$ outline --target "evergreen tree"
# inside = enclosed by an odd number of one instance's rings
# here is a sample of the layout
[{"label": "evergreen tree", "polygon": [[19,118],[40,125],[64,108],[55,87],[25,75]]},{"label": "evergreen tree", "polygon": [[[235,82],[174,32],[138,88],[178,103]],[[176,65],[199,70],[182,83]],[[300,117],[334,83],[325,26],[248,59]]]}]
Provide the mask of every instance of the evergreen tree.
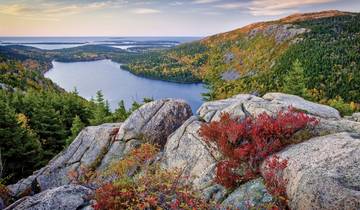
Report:
[{"label": "evergreen tree", "polygon": [[45,159],[44,161],[50,160],[52,157],[62,150],[65,145],[66,139],[66,134],[65,127],[61,120],[59,112],[57,111],[48,104],[44,104],[39,107],[35,107],[34,110],[33,116],[31,120],[31,127],[37,134],[40,138],[44,151]]},{"label": "evergreen tree", "polygon": [[98,90],[96,93],[95,103],[100,104],[106,105],[105,104],[104,95],[103,95],[101,90]]},{"label": "evergreen tree", "polygon": [[301,96],[305,96],[306,90],[306,79],[304,75],[304,70],[299,60],[295,60],[292,66],[292,68],[290,72],[285,76],[284,80],[284,84],[283,91],[287,93],[296,95]]},{"label": "evergreen tree", "polygon": [[96,93],[95,104],[93,112],[93,117],[90,121],[91,124],[94,125],[98,125],[106,122],[110,120],[111,116],[111,114],[108,102],[104,100],[104,99],[103,95],[101,91],[97,91]]},{"label": "evergreen tree", "polygon": [[72,142],[77,136],[80,132],[85,126],[85,124],[81,121],[80,117],[76,115],[73,120],[73,121],[71,129],[71,135],[66,141],[66,146],[70,145]]},{"label": "evergreen tree", "polygon": [[4,101],[0,101],[0,149],[2,154],[3,172],[4,177],[11,175],[10,182],[14,181],[20,176],[28,175],[32,173],[33,168],[39,165],[40,160],[42,153],[40,142],[37,141],[34,135],[25,128],[21,127],[20,123],[17,121],[16,116],[15,110],[11,108]]},{"label": "evergreen tree", "polygon": [[140,108],[142,104],[139,103],[135,101],[132,103],[132,105],[129,111],[131,112],[129,113],[131,113]]},{"label": "evergreen tree", "polygon": [[144,99],[143,97],[143,102],[146,103],[148,103],[154,101],[154,99],[153,98],[149,98],[145,97]]},{"label": "evergreen tree", "polygon": [[129,115],[129,114],[125,107],[124,102],[122,99],[118,104],[118,107],[113,114],[113,121],[116,122],[122,122],[126,120]]}]

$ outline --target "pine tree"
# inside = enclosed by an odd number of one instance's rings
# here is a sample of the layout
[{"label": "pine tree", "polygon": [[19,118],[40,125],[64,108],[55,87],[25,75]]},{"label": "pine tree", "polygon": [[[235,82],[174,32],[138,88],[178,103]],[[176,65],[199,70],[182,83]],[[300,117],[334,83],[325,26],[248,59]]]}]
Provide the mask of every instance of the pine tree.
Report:
[{"label": "pine tree", "polygon": [[116,122],[122,122],[126,120],[129,115],[129,114],[125,107],[124,102],[122,99],[118,104],[118,107],[113,114],[113,121]]},{"label": "pine tree", "polygon": [[73,121],[71,129],[71,135],[66,141],[66,146],[70,145],[72,142],[77,136],[80,132],[85,126],[85,124],[81,121],[80,117],[76,115],[73,120]]},{"label": "pine tree", "polygon": [[44,151],[45,157],[45,161],[49,160],[55,155],[62,150],[65,145],[66,141],[66,134],[65,127],[61,120],[59,111],[56,111],[51,105],[47,104],[43,104],[42,106],[34,108],[33,116],[31,119],[31,127],[37,134],[40,138]]},{"label": "pine tree", "polygon": [[304,70],[300,61],[299,60],[295,60],[295,62],[293,63],[291,71],[285,76],[284,80],[284,84],[283,91],[287,93],[296,95],[301,96],[305,96],[306,90],[306,79],[304,75]]},{"label": "pine tree", "polygon": [[17,120],[15,111],[8,104],[3,101],[0,101],[0,148],[2,153],[3,173],[3,177],[11,176],[10,181],[14,181],[18,178],[32,173],[33,168],[39,165],[42,153],[41,144],[36,139],[36,137],[25,128],[21,127],[20,123]]},{"label": "pine tree", "polygon": [[105,105],[104,95],[103,95],[101,90],[98,90],[96,93],[95,103],[100,104],[104,104]]},{"label": "pine tree", "polygon": [[93,112],[93,117],[90,121],[91,124],[94,125],[98,125],[106,122],[112,120],[110,119],[111,115],[111,114],[108,102],[104,100],[104,99],[103,95],[101,91],[97,91],[96,94],[95,102],[95,106]]},{"label": "pine tree", "polygon": [[135,101],[132,103],[132,105],[129,111],[131,112],[129,113],[131,113],[140,108],[142,104],[139,103]]},{"label": "pine tree", "polygon": [[143,99],[143,103],[148,103],[154,101],[154,100],[155,99],[146,97],[144,98]]}]

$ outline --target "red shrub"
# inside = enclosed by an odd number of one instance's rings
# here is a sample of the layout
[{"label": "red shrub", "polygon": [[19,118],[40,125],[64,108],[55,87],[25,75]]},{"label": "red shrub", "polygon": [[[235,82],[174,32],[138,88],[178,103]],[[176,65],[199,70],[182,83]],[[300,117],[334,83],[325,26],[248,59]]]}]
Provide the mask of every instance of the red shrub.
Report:
[{"label": "red shrub", "polygon": [[217,165],[216,176],[216,182],[220,183],[224,186],[228,188],[232,188],[231,187],[236,185],[238,180],[242,179],[241,178],[239,175],[234,172],[234,169],[238,167],[239,165],[236,161],[222,160],[224,161],[220,161]]},{"label": "red shrub", "polygon": [[263,172],[263,176],[265,180],[265,184],[267,189],[269,193],[271,193],[276,200],[277,202],[277,206],[285,208],[286,206],[287,200],[286,191],[286,187],[288,183],[288,180],[284,178],[282,174],[284,169],[287,167],[288,161],[286,160],[280,160],[278,156],[273,156],[265,162],[265,171]]},{"label": "red shrub", "polygon": [[[154,146],[150,144],[142,144],[139,148],[135,149],[122,159],[113,163],[106,174],[113,175],[117,177],[113,182],[102,185],[95,193],[96,204],[94,206],[94,210],[140,209],[211,209],[211,205],[205,202],[188,184],[180,182],[181,171],[175,169],[171,170],[161,170],[158,163],[150,164],[146,163],[153,159],[157,154],[159,150]],[[138,173],[134,174],[128,173],[130,169],[138,168]]]},{"label": "red shrub", "polygon": [[288,162],[285,158],[285,160],[280,160],[278,156],[275,155],[265,162],[265,170],[263,174],[266,184],[266,186],[269,192],[273,195],[277,197],[281,197],[279,196],[285,197],[286,193],[286,186],[288,182],[288,180],[284,179],[282,175],[283,171],[287,166]]},{"label": "red shrub", "polygon": [[227,160],[218,163],[217,168],[217,176],[216,181],[221,184],[227,187],[235,187],[239,184],[253,178],[259,174],[259,166],[263,160],[270,155],[280,150],[288,144],[287,140],[296,132],[307,127],[314,127],[318,122],[315,118],[290,108],[286,111],[281,111],[275,116],[271,116],[265,113],[261,114],[255,119],[249,117],[240,122],[238,119],[233,119],[226,113],[222,115],[219,122],[212,122],[208,124],[203,124],[200,130],[200,135],[207,141],[211,141],[216,143],[220,150]]}]

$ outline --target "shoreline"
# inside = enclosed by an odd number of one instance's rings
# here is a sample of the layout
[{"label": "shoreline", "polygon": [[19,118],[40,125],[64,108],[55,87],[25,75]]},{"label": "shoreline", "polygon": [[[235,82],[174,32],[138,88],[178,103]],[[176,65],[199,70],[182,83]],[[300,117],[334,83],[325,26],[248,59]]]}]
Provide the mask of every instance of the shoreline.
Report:
[{"label": "shoreline", "polygon": [[55,59],[54,58],[51,62],[51,68],[48,69],[41,74],[44,76],[46,72],[50,71],[54,66],[53,67],[53,62],[66,63],[71,63],[88,62],[92,62],[96,61],[109,60],[114,63],[119,64],[120,69],[126,71],[134,75],[139,77],[157,81],[170,82],[170,83],[183,84],[193,84],[197,85],[202,84],[206,84],[202,81],[194,82],[186,82],[176,81],[164,79],[156,78],[152,77],[148,77],[140,74],[136,74],[129,69],[123,67],[127,64],[120,63],[115,61],[110,58],[106,59],[96,59],[96,58],[93,60],[86,60],[70,61],[66,62],[62,61],[59,61]]}]

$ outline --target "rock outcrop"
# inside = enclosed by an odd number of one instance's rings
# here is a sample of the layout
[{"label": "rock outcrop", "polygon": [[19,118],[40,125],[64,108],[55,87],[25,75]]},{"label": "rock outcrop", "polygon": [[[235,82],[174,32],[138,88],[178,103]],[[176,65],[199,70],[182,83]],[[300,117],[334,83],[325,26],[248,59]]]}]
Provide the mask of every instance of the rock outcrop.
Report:
[{"label": "rock outcrop", "polygon": [[99,126],[92,126],[84,128],[70,146],[51,160],[48,165],[37,171],[32,175],[8,187],[14,197],[22,197],[28,195],[33,195],[40,192],[72,183],[70,176],[78,176],[82,174],[84,170],[90,170],[96,172],[102,172],[115,160],[119,160],[130,151],[137,146],[146,141],[158,144],[162,146],[165,144],[167,137],[192,115],[190,106],[181,100],[169,99],[165,99],[151,102],[144,105],[136,111],[123,123],[104,124]]},{"label": "rock outcrop", "polygon": [[[228,196],[226,190],[214,184],[215,171],[215,167],[217,163],[222,157],[217,150],[216,146],[204,141],[199,135],[199,129],[203,123],[206,123],[219,120],[222,113],[229,113],[231,117],[236,118],[243,119],[248,116],[255,117],[264,112],[274,116],[278,111],[288,109],[290,106],[296,109],[304,112],[319,119],[319,123],[315,129],[310,131],[313,136],[346,132],[360,133],[360,123],[353,121],[341,118],[338,111],[331,107],[307,101],[297,96],[279,93],[269,93],[262,97],[246,94],[241,94],[228,99],[208,102],[204,103],[198,110],[199,117],[192,117],[170,136],[165,146],[164,153],[162,160],[162,166],[167,169],[176,168],[184,169],[184,174],[189,177],[194,187],[202,191],[206,199],[221,200],[225,199],[225,204],[235,202],[237,196]],[[335,144],[326,152],[337,151],[341,151],[342,147],[350,148],[351,145],[360,149],[359,145],[350,144],[348,140],[343,144]],[[306,154],[306,147],[304,147],[304,153],[298,156],[311,165],[316,165],[316,158]],[[238,191],[243,192],[246,186],[251,186],[252,184],[247,183],[239,188],[234,193]],[[242,199],[238,199],[237,206],[241,208],[244,203],[241,203]],[[295,209],[312,209],[310,208],[300,208],[294,205]],[[328,156],[329,159],[336,159],[336,156]],[[360,167],[354,164],[354,167],[360,170]],[[349,156],[344,157],[345,160],[352,157]],[[314,148],[314,157],[317,154]],[[326,160],[322,160],[326,166]],[[300,184],[303,180],[297,180]],[[262,192],[265,196],[266,190]],[[356,179],[356,176],[350,175]],[[337,152],[330,155],[338,154]],[[331,144],[330,140],[327,144]],[[353,155],[357,153],[352,152]]]},{"label": "rock outcrop", "polygon": [[331,107],[324,105],[323,105],[308,101],[298,96],[281,93],[268,93],[263,96],[263,98],[272,102],[273,103],[277,103],[286,106],[291,106],[297,109],[306,111],[306,113],[322,118],[327,119],[341,119],[339,111]]},{"label": "rock outcrop", "polygon": [[242,119],[248,116],[255,117],[264,112],[271,115],[274,115],[282,110],[288,109],[290,106],[300,111],[302,111],[319,119],[319,124],[314,131],[314,135],[320,135],[343,132],[356,132],[360,133],[360,123],[356,122],[356,115],[350,119],[342,118],[337,110],[331,107],[311,102],[304,99],[298,96],[280,93],[269,93],[261,97],[248,94],[240,94],[228,99],[208,102],[204,103],[198,110],[198,114],[205,122],[218,121],[222,113],[229,113],[232,117]]},{"label": "rock outcrop", "polygon": [[190,177],[195,187],[199,189],[203,189],[211,184],[214,177],[214,172],[217,161],[221,159],[221,155],[216,148],[211,146],[203,141],[197,132],[201,126],[202,122],[199,121],[198,117],[193,116],[189,119],[175,132],[169,137],[164,149],[164,153],[161,162],[163,168],[167,169],[176,168],[182,170],[184,175]]},{"label": "rock outcrop", "polygon": [[89,189],[83,186],[77,185],[65,185],[63,186],[47,190],[30,197],[30,196],[24,198],[7,207],[5,210],[46,210],[67,209],[72,210],[79,209],[84,206],[88,205],[89,199],[92,194],[92,190]]},{"label": "rock outcrop", "polygon": [[233,69],[234,70],[229,70],[222,73],[221,75],[221,79],[225,81],[230,81],[235,80],[239,78],[240,78],[240,73],[237,71]]},{"label": "rock outcrop", "polygon": [[145,139],[162,147],[165,145],[167,137],[180,126],[186,120],[192,115],[191,107],[183,100],[164,99],[151,102],[146,104],[132,114],[121,126],[118,134],[116,138],[117,140],[121,140],[128,141],[134,139],[140,140]]},{"label": "rock outcrop", "polygon": [[272,197],[267,191],[264,184],[264,180],[262,178],[258,178],[258,179],[253,180],[246,183],[242,185],[229,195],[228,196],[222,203],[222,207],[229,209],[246,209],[255,208],[259,206],[265,205],[273,201]]},{"label": "rock outcrop", "polygon": [[360,112],[356,113],[353,113],[352,116],[347,116],[345,117],[346,119],[358,122],[360,122]]},{"label": "rock outcrop", "polygon": [[116,123],[114,124],[106,124],[98,126],[91,126],[82,130],[78,136],[69,147],[51,160],[48,165],[36,172],[31,176],[22,180],[15,184],[8,187],[15,197],[20,197],[25,195],[29,195],[52,188],[62,186],[70,183],[72,181],[68,178],[69,172],[73,171],[80,174],[82,169],[86,167],[96,167],[102,164],[110,164],[107,162],[102,162],[102,156],[110,148],[118,129],[121,124]]},{"label": "rock outcrop", "polygon": [[31,176],[8,187],[15,197],[29,196],[23,198],[7,208],[14,209],[89,209],[89,195],[98,186],[90,184],[85,187],[74,185],[68,177],[69,172],[81,173],[82,168],[89,168],[97,172],[105,171],[112,161],[120,159],[134,148],[145,142],[149,142],[157,144],[163,149],[159,155],[160,166],[164,169],[180,169],[187,180],[196,189],[200,191],[206,200],[212,200],[222,204],[223,209],[229,206],[235,209],[245,209],[250,206],[256,207],[271,202],[273,198],[267,191],[262,178],[252,180],[240,186],[232,192],[222,186],[214,183],[216,165],[223,157],[216,145],[205,141],[199,134],[200,127],[205,123],[219,120],[222,113],[229,113],[232,118],[241,120],[247,117],[255,117],[263,113],[274,115],[290,106],[317,118],[319,122],[315,129],[311,130],[310,140],[304,138],[302,143],[292,145],[277,154],[281,159],[288,159],[289,163],[282,175],[288,180],[287,189],[290,207],[295,210],[320,209],[360,209],[360,123],[356,120],[358,115],[354,115],[346,119],[341,117],[336,109],[308,101],[296,96],[279,93],[268,93],[262,97],[246,94],[240,94],[228,99],[209,102],[204,103],[198,110],[198,116],[192,116],[190,106],[181,100],[165,99],[152,102],[145,105],[135,112],[123,123],[107,124],[85,128],[68,148],[51,160],[48,165],[36,172]]},{"label": "rock outcrop", "polygon": [[277,154],[281,159],[288,159],[288,165],[282,175],[288,180],[287,189],[287,194],[289,198],[289,204],[291,209],[345,209],[360,209],[360,135],[351,133],[339,133],[330,135],[314,138],[302,143],[295,145],[289,147]]},{"label": "rock outcrop", "polygon": [[298,28],[295,26],[291,24],[286,24],[282,25],[278,24],[272,24],[263,28],[259,27],[259,28],[252,29],[248,34],[249,39],[256,37],[255,36],[259,34],[267,36],[274,36],[277,44],[280,44],[297,36],[298,35],[308,32],[309,30],[305,28]]}]

